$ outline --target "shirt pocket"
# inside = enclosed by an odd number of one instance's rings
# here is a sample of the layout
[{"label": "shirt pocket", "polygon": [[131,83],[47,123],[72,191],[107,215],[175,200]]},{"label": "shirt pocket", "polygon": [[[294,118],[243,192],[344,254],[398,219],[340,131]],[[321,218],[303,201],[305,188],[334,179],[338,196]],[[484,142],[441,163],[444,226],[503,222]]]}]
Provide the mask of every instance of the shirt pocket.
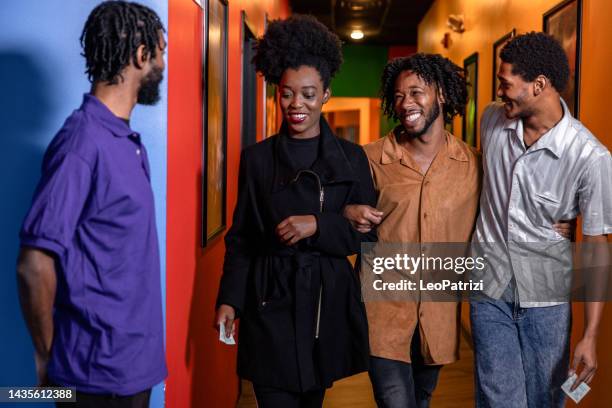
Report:
[{"label": "shirt pocket", "polygon": [[535,219],[537,224],[548,229],[552,230],[552,225],[560,219],[561,215],[561,203],[559,199],[552,195],[535,193],[533,197],[533,201],[534,207],[533,207]]}]

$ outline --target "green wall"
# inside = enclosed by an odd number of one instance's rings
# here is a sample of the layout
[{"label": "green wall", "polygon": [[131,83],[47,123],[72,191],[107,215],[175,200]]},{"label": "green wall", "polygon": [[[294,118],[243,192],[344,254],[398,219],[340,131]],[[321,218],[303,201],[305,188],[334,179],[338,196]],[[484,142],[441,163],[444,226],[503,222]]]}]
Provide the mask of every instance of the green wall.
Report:
[{"label": "green wall", "polygon": [[[341,97],[362,97],[379,98],[380,81],[383,70],[388,60],[389,50],[387,46],[359,45],[353,45],[347,44],[342,47],[344,59],[344,62],[338,74],[333,80],[331,84],[332,92],[332,96]],[[381,135],[386,134],[396,125],[381,114]]]},{"label": "green wall", "polygon": [[344,61],[339,73],[334,79],[331,84],[333,96],[344,97],[378,97],[379,93],[381,75],[388,58],[388,47],[384,46],[351,45],[342,46]]}]

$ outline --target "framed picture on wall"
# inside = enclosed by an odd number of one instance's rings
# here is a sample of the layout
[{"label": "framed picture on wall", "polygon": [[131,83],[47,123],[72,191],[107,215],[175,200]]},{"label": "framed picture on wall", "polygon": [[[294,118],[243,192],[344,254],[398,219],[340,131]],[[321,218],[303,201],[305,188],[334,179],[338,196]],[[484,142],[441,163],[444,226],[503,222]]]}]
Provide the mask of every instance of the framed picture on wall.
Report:
[{"label": "framed picture on wall", "polygon": [[543,16],[543,31],[549,34],[560,42],[568,58],[570,70],[570,77],[566,88],[561,94],[569,109],[574,117],[578,117],[580,68],[581,38],[582,0],[565,0],[560,3],[548,11]]},{"label": "framed picture on wall", "polygon": [[471,146],[476,147],[477,145],[477,119],[478,111],[477,106],[478,86],[478,53],[474,53],[464,60],[464,69],[467,86],[468,95],[468,99],[463,117],[462,126],[462,140]]},{"label": "framed picture on wall", "polygon": [[277,90],[277,86],[268,82],[264,81],[265,106],[264,119],[264,138],[270,137],[278,132],[278,109]]},{"label": "framed picture on wall", "polygon": [[497,91],[499,87],[499,80],[497,76],[498,71],[501,64],[500,52],[505,44],[516,35],[516,29],[513,28],[512,30],[504,35],[496,41],[493,45],[493,57],[492,96],[492,100],[495,101],[497,100]]},{"label": "framed picture on wall", "polygon": [[[264,80],[263,92],[264,96],[263,135],[264,138],[270,137],[278,132],[278,109],[277,90],[277,86]],[[266,12],[265,16],[264,31],[266,31],[270,21]]]},{"label": "framed picture on wall", "polygon": [[227,134],[227,41],[228,9],[227,0],[206,0],[203,34],[204,41],[203,60],[203,132],[202,223],[202,246],[205,246],[225,229],[226,223],[226,156]]},{"label": "framed picture on wall", "polygon": [[258,106],[257,102],[257,75],[254,63],[252,61],[255,54],[254,47],[256,43],[255,31],[253,27],[250,23],[244,10],[241,10],[242,26],[242,110],[241,148],[243,149],[257,142],[257,110]]}]

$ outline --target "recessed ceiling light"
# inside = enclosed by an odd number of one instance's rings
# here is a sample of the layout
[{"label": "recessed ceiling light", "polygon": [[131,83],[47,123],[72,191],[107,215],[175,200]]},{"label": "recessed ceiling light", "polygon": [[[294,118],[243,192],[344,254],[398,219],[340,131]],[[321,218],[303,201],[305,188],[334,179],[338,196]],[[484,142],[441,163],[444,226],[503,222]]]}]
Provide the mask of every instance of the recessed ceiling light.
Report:
[{"label": "recessed ceiling light", "polygon": [[364,34],[363,31],[356,29],[351,32],[350,36],[352,39],[359,40],[364,38]]}]

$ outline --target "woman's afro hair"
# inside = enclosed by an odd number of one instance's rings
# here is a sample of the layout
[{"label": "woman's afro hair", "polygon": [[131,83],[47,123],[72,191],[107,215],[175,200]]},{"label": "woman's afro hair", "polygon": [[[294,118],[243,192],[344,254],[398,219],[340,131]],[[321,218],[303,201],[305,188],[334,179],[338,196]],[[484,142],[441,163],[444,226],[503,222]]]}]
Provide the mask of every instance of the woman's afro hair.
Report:
[{"label": "woman's afro hair", "polygon": [[318,70],[325,89],[329,86],[331,79],[338,71],[342,63],[341,43],[338,37],[313,16],[296,14],[284,20],[276,20],[270,23],[263,37],[259,39],[255,46],[256,53],[253,60],[257,71],[262,73],[267,81],[274,84],[278,84],[284,72],[289,68],[296,69],[302,66],[309,66]]},{"label": "woman's afro hair", "polygon": [[387,117],[398,120],[394,107],[396,81],[401,72],[410,71],[416,74],[429,85],[437,87],[437,91],[442,95],[445,101],[443,105],[443,116],[446,123],[450,122],[455,115],[463,113],[467,100],[467,91],[464,70],[448,59],[438,54],[418,53],[408,57],[397,58],[388,63],[384,69],[381,81],[381,90],[382,108]]},{"label": "woman's afro hair", "polygon": [[512,64],[512,73],[516,75],[520,75],[525,81],[530,82],[534,81],[539,75],[543,75],[551,81],[553,87],[559,92],[563,92],[566,87],[570,73],[569,63],[566,55],[560,43],[550,35],[540,32],[530,32],[516,37],[504,46],[500,53],[500,57],[503,62]]}]

